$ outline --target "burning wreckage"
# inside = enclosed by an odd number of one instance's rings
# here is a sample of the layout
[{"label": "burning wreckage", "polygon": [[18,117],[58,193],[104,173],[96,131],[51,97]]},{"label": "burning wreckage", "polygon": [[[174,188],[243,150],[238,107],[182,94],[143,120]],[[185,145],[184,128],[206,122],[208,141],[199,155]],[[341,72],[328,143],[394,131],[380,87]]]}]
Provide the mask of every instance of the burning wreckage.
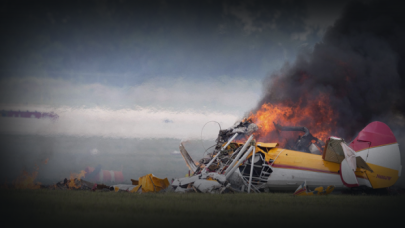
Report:
[{"label": "burning wreckage", "polygon": [[[256,142],[253,133],[258,130],[258,126],[247,119],[238,122],[230,128],[219,132],[213,152],[209,153],[197,162],[192,159],[182,143],[180,145],[180,151],[192,175],[188,177],[176,179],[171,183],[176,192],[191,192],[214,193],[239,192],[259,192],[269,190],[296,190],[294,194],[299,195],[325,195],[330,193],[335,189],[359,188],[368,190],[392,187],[400,176],[402,168],[398,144],[394,135],[388,126],[381,122],[373,122],[366,126],[351,143],[347,144],[343,139],[335,137],[329,137],[325,143],[312,135],[306,127],[289,127],[273,123],[277,131],[297,131],[305,133],[294,141],[287,141],[285,148],[280,148],[278,143],[270,143]],[[245,143],[241,143],[241,139],[246,139]],[[316,189],[310,192],[308,187]],[[327,188],[318,187],[323,185]]]},{"label": "burning wreckage", "polygon": [[282,126],[273,122],[276,132],[299,132],[304,133],[295,140],[286,140],[284,148],[279,147],[279,143],[271,143],[257,142],[254,137],[258,130],[258,126],[249,119],[244,119],[228,129],[220,130],[215,145],[210,148],[214,151],[207,154],[197,162],[192,159],[182,143],[180,143],[180,151],[191,173],[188,177],[174,179],[170,185],[168,178],[160,179],[151,174],[141,177],[137,180],[131,179],[132,185],[120,184],[109,186],[102,184],[95,184],[95,182],[123,180],[122,172],[101,170],[99,166],[94,169],[90,167],[79,174],[50,187],[56,189],[72,189],[134,192],[139,193],[169,191],[184,193],[190,192],[207,193],[260,192],[269,190],[284,191],[295,191],[294,195],[327,195],[335,189],[359,189],[368,190],[388,188],[395,184],[401,174],[402,169],[399,148],[395,136],[387,125],[381,122],[372,122],[363,129],[351,143],[347,144],[343,139],[336,137],[329,137],[325,143],[313,136],[306,127],[296,127]]}]

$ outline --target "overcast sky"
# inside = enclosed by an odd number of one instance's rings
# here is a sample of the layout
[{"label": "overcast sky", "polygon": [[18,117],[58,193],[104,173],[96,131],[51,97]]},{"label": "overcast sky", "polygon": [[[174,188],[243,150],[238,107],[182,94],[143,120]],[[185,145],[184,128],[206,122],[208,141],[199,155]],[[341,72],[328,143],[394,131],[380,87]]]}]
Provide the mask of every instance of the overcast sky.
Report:
[{"label": "overcast sky", "polygon": [[[56,134],[135,138],[195,138],[199,137],[201,128],[207,121],[216,120],[226,128],[254,108],[262,94],[262,80],[273,72],[278,71],[285,64],[292,64],[298,52],[310,52],[316,42],[320,42],[327,28],[333,25],[347,1],[135,1],[3,1],[1,27],[4,35],[1,44],[2,54],[0,58],[0,109],[56,112],[60,118],[56,121],[28,120],[1,118],[2,132],[34,134]],[[216,137],[218,128],[207,132],[206,137]]]}]

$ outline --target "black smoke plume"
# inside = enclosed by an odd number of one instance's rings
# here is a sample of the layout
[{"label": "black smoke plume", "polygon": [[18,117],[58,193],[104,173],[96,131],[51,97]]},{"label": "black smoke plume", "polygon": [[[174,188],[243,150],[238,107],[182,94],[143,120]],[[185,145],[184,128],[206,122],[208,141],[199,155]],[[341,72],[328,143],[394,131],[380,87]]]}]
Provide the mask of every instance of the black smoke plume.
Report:
[{"label": "black smoke plume", "polygon": [[[286,64],[280,71],[271,75],[265,80],[264,96],[260,101],[255,111],[259,110],[264,103],[278,104],[291,102],[303,106],[307,105],[305,99],[316,99],[321,94],[327,94],[331,108],[336,112],[336,126],[332,133],[351,141],[361,129],[371,122],[377,120],[387,123],[391,128],[399,141],[403,138],[405,102],[405,19],[402,8],[390,2],[377,1],[367,3],[359,2],[352,2],[345,7],[341,16],[326,32],[321,42],[317,43],[312,52],[303,53],[298,56],[296,62],[291,65]],[[316,115],[312,117],[316,123],[318,117]],[[297,102],[304,97],[304,102]]]}]

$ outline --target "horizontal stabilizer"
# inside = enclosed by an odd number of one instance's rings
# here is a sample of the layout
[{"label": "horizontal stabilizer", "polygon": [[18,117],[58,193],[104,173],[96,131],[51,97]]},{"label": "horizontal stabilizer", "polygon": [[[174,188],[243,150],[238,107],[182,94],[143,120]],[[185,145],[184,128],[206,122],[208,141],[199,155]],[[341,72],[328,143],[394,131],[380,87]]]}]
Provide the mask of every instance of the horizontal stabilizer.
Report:
[{"label": "horizontal stabilizer", "polygon": [[364,160],[362,157],[356,157],[356,164],[358,168],[361,168],[371,172],[373,172],[373,171],[369,166]]},{"label": "horizontal stabilizer", "polygon": [[344,143],[344,140],[339,138],[334,137],[330,137],[327,142],[323,155],[323,159],[327,161],[338,163],[341,163],[345,158],[348,164],[352,169],[355,172],[356,168],[360,168],[373,172],[373,171],[370,167],[365,161],[362,157],[358,156],[354,150]]}]

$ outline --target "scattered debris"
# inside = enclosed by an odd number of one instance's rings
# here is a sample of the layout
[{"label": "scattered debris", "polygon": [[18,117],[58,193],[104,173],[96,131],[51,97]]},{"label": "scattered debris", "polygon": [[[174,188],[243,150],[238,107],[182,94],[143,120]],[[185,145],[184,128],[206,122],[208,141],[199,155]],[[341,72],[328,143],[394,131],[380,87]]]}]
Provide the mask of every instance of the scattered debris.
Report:
[{"label": "scattered debris", "polygon": [[322,186],[316,188],[312,191],[310,191],[306,184],[306,181],[304,181],[297,189],[294,193],[294,195],[303,196],[322,195],[327,195],[331,193],[334,189],[336,187],[332,185],[328,186],[325,190]]},{"label": "scattered debris", "polygon": [[53,185],[41,185],[41,188],[59,190],[92,190],[92,189],[95,185],[96,184],[87,181],[76,178],[72,179],[69,179],[65,178],[64,180],[57,183]]}]

